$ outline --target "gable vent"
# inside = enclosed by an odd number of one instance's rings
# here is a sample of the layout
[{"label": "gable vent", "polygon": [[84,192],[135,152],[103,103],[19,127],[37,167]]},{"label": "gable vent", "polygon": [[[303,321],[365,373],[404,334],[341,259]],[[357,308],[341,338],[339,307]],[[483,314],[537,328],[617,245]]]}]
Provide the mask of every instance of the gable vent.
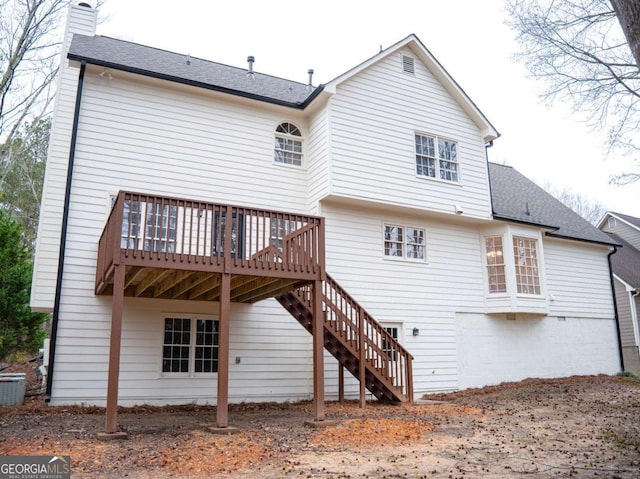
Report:
[{"label": "gable vent", "polygon": [[415,73],[415,69],[414,60],[412,57],[404,56],[403,54],[402,59],[402,67],[404,72],[407,73],[413,74]]}]

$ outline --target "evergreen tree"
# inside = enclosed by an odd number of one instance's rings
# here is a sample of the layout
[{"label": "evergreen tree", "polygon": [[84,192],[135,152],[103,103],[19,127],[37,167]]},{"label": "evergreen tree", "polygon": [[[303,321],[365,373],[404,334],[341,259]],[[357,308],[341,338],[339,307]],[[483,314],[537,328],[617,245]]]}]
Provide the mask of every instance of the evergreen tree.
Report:
[{"label": "evergreen tree", "polygon": [[41,347],[45,334],[43,330],[43,323],[48,318],[46,314],[32,312],[29,306],[30,290],[32,270],[31,254],[24,241],[21,225],[9,217],[6,212],[0,210],[0,361],[16,351],[32,352]]}]

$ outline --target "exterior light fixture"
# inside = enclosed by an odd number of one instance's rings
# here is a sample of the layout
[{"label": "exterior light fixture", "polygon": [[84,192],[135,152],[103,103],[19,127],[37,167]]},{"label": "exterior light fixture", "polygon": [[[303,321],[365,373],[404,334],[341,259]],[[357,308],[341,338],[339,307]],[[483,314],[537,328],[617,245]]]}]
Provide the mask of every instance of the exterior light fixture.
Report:
[{"label": "exterior light fixture", "polygon": [[414,327],[412,331],[412,335],[415,336],[419,336],[419,329],[416,327]]}]

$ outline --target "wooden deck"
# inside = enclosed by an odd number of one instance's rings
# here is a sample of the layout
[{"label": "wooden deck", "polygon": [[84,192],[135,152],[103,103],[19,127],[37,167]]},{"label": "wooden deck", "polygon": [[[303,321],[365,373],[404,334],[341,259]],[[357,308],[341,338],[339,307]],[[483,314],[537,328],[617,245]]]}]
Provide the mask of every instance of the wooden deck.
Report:
[{"label": "wooden deck", "polygon": [[[231,274],[231,301],[236,302],[256,302],[296,288],[322,277],[324,269],[324,219],[317,217],[121,191],[117,197],[99,243],[95,291],[99,295],[112,295],[115,265],[124,265],[126,269],[124,296],[213,301],[220,300],[221,273]],[[229,229],[227,218],[232,218]]]},{"label": "wooden deck", "polygon": [[312,335],[313,367],[314,421],[324,421],[324,348],[338,359],[340,365],[359,379],[361,404],[365,404],[365,388],[381,399],[396,401],[413,401],[412,356],[344,290],[325,271],[324,219],[319,217],[131,192],[119,192],[99,241],[96,273],[95,294],[113,296],[105,434],[117,434],[117,402],[123,315],[125,296],[217,302],[219,329],[217,391],[217,426],[223,428],[228,427],[229,326],[231,318],[231,302],[252,303],[274,296]]}]

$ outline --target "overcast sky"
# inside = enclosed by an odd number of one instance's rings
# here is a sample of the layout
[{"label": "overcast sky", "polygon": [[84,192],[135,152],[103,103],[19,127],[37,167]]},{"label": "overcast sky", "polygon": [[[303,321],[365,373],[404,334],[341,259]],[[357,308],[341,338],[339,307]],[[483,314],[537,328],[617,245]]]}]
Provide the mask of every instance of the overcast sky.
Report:
[{"label": "overcast sky", "polygon": [[506,17],[502,0],[397,0],[393,1],[327,0],[323,2],[266,0],[225,0],[106,0],[100,11],[102,20],[97,33],[244,68],[248,55],[255,55],[255,71],[302,82],[307,82],[307,69],[315,69],[314,84],[325,83],[411,33],[415,33],[489,119],[501,134],[489,151],[490,161],[511,165],[541,185],[547,182],[585,195],[604,204],[608,209],[640,217],[640,184],[622,187],[608,185],[610,175],[631,170],[631,161],[625,158],[605,155],[606,132],[590,132],[579,116],[572,113],[568,105],[558,104],[548,107],[541,104],[537,96],[541,85],[528,77],[525,68],[511,59],[517,48],[512,31],[504,24]]}]

